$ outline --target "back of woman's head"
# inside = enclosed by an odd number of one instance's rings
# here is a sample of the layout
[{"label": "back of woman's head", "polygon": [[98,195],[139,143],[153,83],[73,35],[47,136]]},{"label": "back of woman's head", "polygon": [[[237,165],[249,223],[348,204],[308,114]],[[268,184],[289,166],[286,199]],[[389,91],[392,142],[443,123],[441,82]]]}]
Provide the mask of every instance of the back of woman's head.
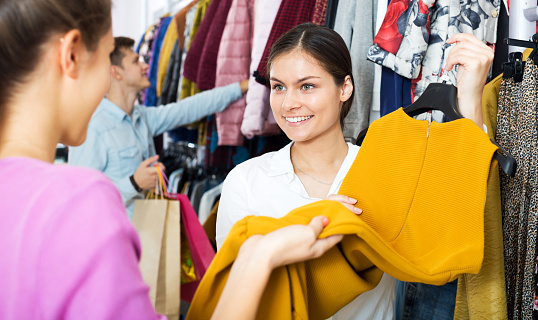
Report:
[{"label": "back of woman's head", "polygon": [[43,55],[45,46],[52,38],[73,29],[79,29],[83,43],[89,51],[95,51],[100,40],[111,27],[111,0],[0,0],[0,111],[10,99],[19,86],[25,83],[30,75],[35,70]]},{"label": "back of woman's head", "polygon": [[[333,78],[338,87],[344,84],[346,76],[350,76],[352,84],[354,83],[352,73],[352,64],[350,55],[346,44],[339,34],[330,28],[309,23],[304,23],[293,28],[284,34],[273,44],[268,58],[267,67],[267,72],[270,72],[272,63],[279,56],[296,50],[300,50],[308,54],[316,60]],[[353,99],[353,93],[348,100],[343,103],[340,115],[340,122],[343,129],[344,119],[350,110]],[[268,74],[266,78],[271,78]]]}]

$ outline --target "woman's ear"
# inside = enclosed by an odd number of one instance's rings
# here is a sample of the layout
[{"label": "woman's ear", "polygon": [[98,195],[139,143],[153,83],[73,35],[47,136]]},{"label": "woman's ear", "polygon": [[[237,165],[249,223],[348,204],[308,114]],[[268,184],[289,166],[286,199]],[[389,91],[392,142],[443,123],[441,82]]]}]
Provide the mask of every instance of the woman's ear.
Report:
[{"label": "woman's ear", "polygon": [[69,77],[74,79],[78,77],[79,72],[81,64],[81,58],[86,49],[82,41],[82,36],[79,30],[73,29],[66,33],[60,40],[60,63],[62,71],[65,74]]},{"label": "woman's ear", "polygon": [[348,100],[351,96],[353,92],[353,84],[349,75],[348,74],[345,78],[344,83],[341,88],[340,102],[341,101],[343,102]]}]

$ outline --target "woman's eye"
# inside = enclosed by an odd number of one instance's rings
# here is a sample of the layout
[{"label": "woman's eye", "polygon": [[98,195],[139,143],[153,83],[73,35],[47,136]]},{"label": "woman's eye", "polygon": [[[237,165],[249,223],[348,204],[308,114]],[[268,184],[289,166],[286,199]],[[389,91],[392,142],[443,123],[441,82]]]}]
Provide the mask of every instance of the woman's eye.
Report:
[{"label": "woman's eye", "polygon": [[302,90],[310,90],[314,88],[315,87],[311,84],[303,84],[301,87]]},{"label": "woman's eye", "polygon": [[277,84],[273,86],[273,89],[276,91],[283,91],[284,89],[284,87],[282,85],[278,84]]}]

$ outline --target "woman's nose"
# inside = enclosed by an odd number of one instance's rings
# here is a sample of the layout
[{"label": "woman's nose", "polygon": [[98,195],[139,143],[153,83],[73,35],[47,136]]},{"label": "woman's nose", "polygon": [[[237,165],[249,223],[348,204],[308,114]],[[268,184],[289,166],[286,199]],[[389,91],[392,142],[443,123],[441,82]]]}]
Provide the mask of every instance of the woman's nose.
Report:
[{"label": "woman's nose", "polygon": [[291,91],[287,91],[282,104],[282,109],[286,111],[290,111],[293,109],[301,107],[301,103],[296,94]]}]

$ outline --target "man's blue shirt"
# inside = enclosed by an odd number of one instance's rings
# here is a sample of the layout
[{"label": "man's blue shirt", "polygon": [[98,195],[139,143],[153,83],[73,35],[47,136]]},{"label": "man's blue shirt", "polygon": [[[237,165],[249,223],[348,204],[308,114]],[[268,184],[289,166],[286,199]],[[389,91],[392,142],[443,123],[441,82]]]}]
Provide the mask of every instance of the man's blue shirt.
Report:
[{"label": "man's blue shirt", "polygon": [[232,102],[243,96],[238,82],[230,85],[199,93],[193,96],[168,105],[155,107],[147,107],[135,105],[131,116],[107,99],[103,99],[93,115],[89,124],[86,140],[81,146],[69,148],[68,164],[95,168],[101,171],[113,181],[120,191],[129,216],[131,218],[135,199],[142,197],[134,188],[128,178],[134,173],[142,161],[156,154],[153,137],[182,125],[191,123],[211,114],[222,111]]}]

